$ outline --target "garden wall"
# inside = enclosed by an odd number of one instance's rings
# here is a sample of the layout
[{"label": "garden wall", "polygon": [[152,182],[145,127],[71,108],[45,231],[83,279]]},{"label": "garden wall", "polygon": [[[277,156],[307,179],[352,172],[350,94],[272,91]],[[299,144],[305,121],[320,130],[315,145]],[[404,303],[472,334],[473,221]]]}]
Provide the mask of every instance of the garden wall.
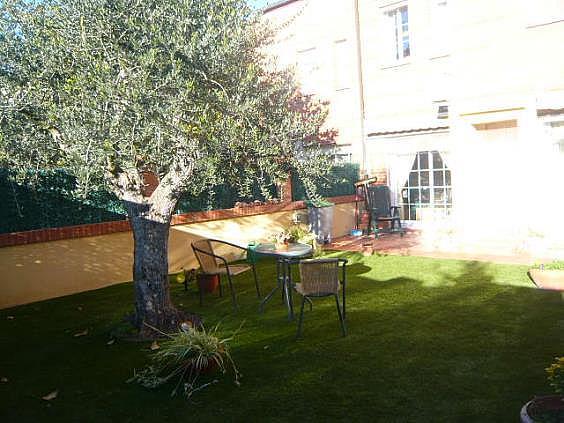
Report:
[{"label": "garden wall", "polygon": [[[132,236],[126,222],[106,223],[83,225],[59,229],[50,229],[0,235],[0,308],[4,308],[99,288],[132,280],[133,247]],[[187,268],[198,267],[189,245],[193,240],[203,238],[218,238],[244,245],[253,240],[265,240],[271,233],[291,224],[294,213],[307,214],[302,201],[259,206],[189,213],[175,216],[171,228],[169,244],[169,268],[171,273]],[[354,195],[331,198],[336,204],[334,224],[334,236],[346,235],[354,225]]]}]

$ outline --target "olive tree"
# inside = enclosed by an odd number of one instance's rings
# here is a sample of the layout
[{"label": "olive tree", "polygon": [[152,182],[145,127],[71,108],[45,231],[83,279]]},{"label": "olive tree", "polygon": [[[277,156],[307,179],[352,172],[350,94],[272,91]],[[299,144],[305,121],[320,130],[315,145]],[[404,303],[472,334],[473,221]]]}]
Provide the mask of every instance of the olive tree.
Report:
[{"label": "olive tree", "polygon": [[[2,0],[0,4],[0,166],[16,170],[60,168],[77,177],[77,197],[99,188],[110,190],[125,204],[134,239],[135,324],[143,336],[148,325],[167,330],[177,326],[183,316],[171,303],[168,284],[167,244],[171,217],[181,195],[196,195],[220,182],[231,184],[247,195],[257,180],[266,192],[267,184],[285,179],[290,171],[296,172],[310,188],[310,181],[328,170],[328,158],[318,149],[320,129],[327,114],[322,105],[300,96],[290,71],[276,70],[265,54],[272,32],[261,23],[260,17],[241,0]],[[144,174],[156,176],[159,186],[147,193]]]}]

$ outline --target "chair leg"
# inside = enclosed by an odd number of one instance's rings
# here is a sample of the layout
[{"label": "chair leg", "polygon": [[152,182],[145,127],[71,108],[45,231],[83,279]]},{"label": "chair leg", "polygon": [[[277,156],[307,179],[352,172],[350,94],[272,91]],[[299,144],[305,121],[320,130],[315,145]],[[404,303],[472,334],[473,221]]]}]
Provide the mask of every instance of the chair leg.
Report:
[{"label": "chair leg", "polygon": [[311,299],[307,297],[304,297],[309,304],[310,306],[310,311],[314,310],[313,309],[313,303]]},{"label": "chair leg", "polygon": [[223,297],[222,279],[220,274],[217,275],[218,279],[219,297]]},{"label": "chair leg", "polygon": [[230,290],[232,298],[232,302],[234,310],[237,311],[238,309],[238,305],[237,303],[235,291],[233,287],[232,279],[230,273],[227,273],[227,274],[229,285]]},{"label": "chair leg", "polygon": [[298,322],[298,327],[296,337],[297,338],[301,337],[302,333],[303,316],[304,312],[304,307],[306,299],[306,298],[307,297],[303,296],[301,305],[299,321]]},{"label": "chair leg", "polygon": [[346,336],[347,334],[346,326],[345,323],[341,309],[339,302],[338,294],[335,294],[336,305],[342,330],[343,336]]},{"label": "chair leg", "polygon": [[199,281],[197,280],[198,289],[199,293],[199,305],[202,306],[203,304],[203,292],[202,285],[201,281]]},{"label": "chair leg", "polygon": [[253,274],[256,288],[257,296],[260,300],[261,297],[259,285],[257,276],[255,264],[253,262],[252,266]]}]

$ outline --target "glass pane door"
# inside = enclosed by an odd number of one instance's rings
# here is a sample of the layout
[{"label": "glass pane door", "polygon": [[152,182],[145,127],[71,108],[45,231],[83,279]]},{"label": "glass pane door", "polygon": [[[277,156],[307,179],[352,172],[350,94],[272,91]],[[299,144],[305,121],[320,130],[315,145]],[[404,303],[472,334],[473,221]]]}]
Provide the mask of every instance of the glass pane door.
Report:
[{"label": "glass pane door", "polygon": [[447,215],[452,207],[451,180],[451,172],[443,161],[442,157],[438,151],[424,151],[418,152],[413,164],[408,178],[402,188],[401,195],[401,205],[402,219],[409,220],[420,220],[421,209],[434,209],[433,213],[437,213],[440,215]]}]

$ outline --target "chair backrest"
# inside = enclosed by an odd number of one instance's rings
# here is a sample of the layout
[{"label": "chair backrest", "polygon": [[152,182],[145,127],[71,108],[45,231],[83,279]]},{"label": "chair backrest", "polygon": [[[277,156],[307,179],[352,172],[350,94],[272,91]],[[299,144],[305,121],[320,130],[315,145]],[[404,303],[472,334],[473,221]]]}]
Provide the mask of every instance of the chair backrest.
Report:
[{"label": "chair backrest", "polygon": [[370,186],[367,189],[369,210],[373,213],[378,217],[385,216],[390,216],[390,206],[391,208],[390,199],[390,194],[389,187],[384,185]]},{"label": "chair backrest", "polygon": [[203,239],[192,242],[192,247],[195,255],[200,265],[202,272],[207,273],[214,273],[218,270],[218,265],[217,261],[215,257],[208,254],[214,254],[214,252],[211,243],[208,239]]},{"label": "chair backrest", "polygon": [[319,294],[330,294],[337,293],[339,288],[339,259],[313,259],[300,261],[299,265],[299,269],[302,289],[306,295]]}]

